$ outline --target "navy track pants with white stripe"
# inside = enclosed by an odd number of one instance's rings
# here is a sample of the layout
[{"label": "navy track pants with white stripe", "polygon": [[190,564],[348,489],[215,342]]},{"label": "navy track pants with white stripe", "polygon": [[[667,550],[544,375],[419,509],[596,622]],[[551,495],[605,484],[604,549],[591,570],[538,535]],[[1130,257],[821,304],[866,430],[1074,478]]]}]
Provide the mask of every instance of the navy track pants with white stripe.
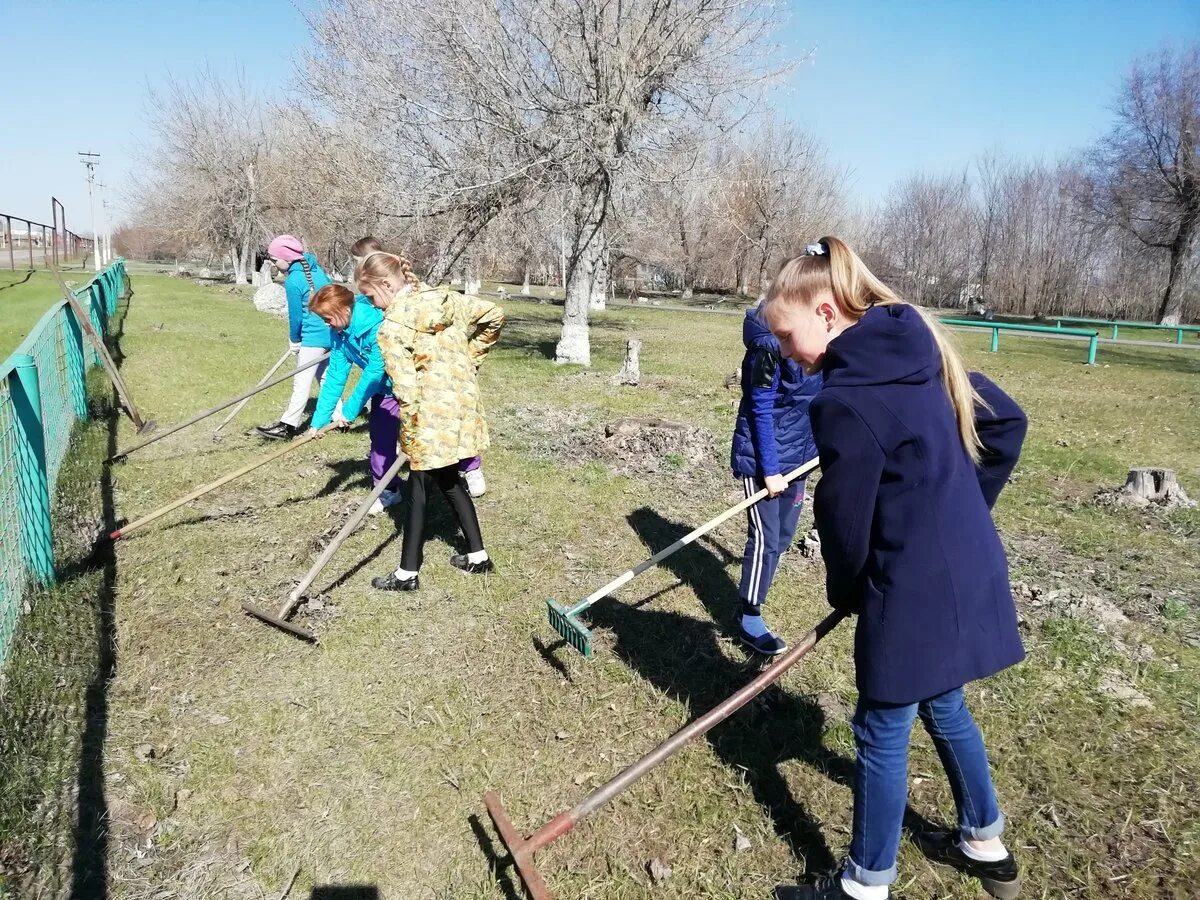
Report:
[{"label": "navy track pants with white stripe", "polygon": [[[763,499],[748,510],[748,536],[743,561],[739,593],[742,600],[759,607],[764,603],[781,555],[790,546],[796,531],[805,496],[803,478],[788,484],[787,490],[778,496]],[[760,479],[742,476],[745,497],[751,496],[765,486]]]}]

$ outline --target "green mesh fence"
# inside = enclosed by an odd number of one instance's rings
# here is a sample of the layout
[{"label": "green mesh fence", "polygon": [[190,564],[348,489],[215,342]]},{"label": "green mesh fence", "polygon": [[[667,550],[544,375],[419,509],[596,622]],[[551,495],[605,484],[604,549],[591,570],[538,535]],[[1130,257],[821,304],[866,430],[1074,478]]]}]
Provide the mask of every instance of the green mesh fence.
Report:
[{"label": "green mesh fence", "polygon": [[[4,664],[29,586],[53,584],[55,573],[52,538],[51,503],[61,465],[67,453],[75,423],[88,415],[86,371],[100,360],[66,299],[51,306],[16,351],[0,364],[0,668]],[[125,285],[124,261],[118,259],[74,294],[99,333],[105,334]]]}]

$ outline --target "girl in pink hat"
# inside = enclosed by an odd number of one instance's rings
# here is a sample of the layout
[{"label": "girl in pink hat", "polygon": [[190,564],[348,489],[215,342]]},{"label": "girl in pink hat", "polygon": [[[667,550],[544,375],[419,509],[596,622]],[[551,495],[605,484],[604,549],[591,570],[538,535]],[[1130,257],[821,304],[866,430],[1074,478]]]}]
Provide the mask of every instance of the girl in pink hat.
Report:
[{"label": "girl in pink hat", "polygon": [[[290,235],[280,235],[270,242],[267,251],[276,269],[285,274],[289,329],[289,348],[296,354],[298,367],[328,355],[331,345],[331,332],[324,320],[309,310],[309,300],[322,287],[332,282],[312,254],[306,253],[300,239]],[[299,433],[314,380],[322,380],[328,361],[324,361],[293,376],[293,393],[278,423],[256,428],[261,437],[276,440],[287,440]]]}]

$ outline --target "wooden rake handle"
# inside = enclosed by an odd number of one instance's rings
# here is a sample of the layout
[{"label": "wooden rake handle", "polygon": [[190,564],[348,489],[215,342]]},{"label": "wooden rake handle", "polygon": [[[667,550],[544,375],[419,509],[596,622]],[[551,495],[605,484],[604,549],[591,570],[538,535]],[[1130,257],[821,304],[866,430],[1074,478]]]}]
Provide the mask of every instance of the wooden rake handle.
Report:
[{"label": "wooden rake handle", "polygon": [[[570,610],[568,615],[575,616],[633,579],[731,518],[749,508],[768,496],[768,491],[764,488],[689,533],[588,596]],[[793,470],[783,477],[788,483],[805,476],[819,467],[819,458],[815,458]]]},{"label": "wooden rake handle", "polygon": [[[255,389],[263,388],[272,377],[291,355],[291,349],[284,352],[276,363],[271,367],[260,381],[255,385]],[[252,397],[246,396],[233,408],[229,414],[214,430],[214,439],[225,426],[237,416]]]},{"label": "wooden rake handle", "polygon": [[264,457],[243,466],[208,484],[201,487],[147,515],[110,533],[110,539],[116,540],[176,509],[234,480],[295,450],[313,440],[317,435],[313,433],[307,433]]},{"label": "wooden rake handle", "polygon": [[325,548],[315,563],[291,594],[279,610],[278,619],[287,620],[298,606],[306,591],[345,541],[359,526],[367,515],[371,507],[408,461],[407,457],[401,453],[338,533]]}]

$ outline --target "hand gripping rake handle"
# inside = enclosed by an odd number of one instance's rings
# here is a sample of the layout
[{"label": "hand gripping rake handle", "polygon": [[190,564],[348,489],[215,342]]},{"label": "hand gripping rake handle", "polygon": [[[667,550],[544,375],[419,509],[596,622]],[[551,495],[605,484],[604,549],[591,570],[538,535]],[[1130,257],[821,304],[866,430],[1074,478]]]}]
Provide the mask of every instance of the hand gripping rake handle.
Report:
[{"label": "hand gripping rake handle", "polygon": [[292,441],[283,447],[222,477],[215,481],[201,487],[163,507],[129,524],[110,533],[109,538],[114,541],[176,509],[286,454],[311,441],[317,435],[307,434]]},{"label": "hand gripping rake handle", "polygon": [[109,458],[109,462],[122,460],[130,454],[177,432],[241,401],[290,379],[300,372],[318,365],[330,356],[326,352],[319,357],[299,366],[290,372],[273,380],[261,384],[243,393],[195,415],[189,419],[164,431],[158,432],[146,440],[119,451]]},{"label": "hand gripping rake handle", "polygon": [[[281,608],[277,617],[282,620],[289,618],[299,604],[305,593],[344,542],[359,526],[366,517],[371,507],[408,461],[404,455],[399,455],[397,459],[382,477],[373,489],[326,547],[310,570],[292,592]],[[258,612],[249,608],[249,604],[243,603],[243,607],[254,614]]]},{"label": "hand gripping rake handle", "polygon": [[834,611],[817,624],[800,642],[749,683],[708,712],[693,721],[568,810],[557,815],[528,838],[522,838],[510,820],[497,793],[489,790],[484,796],[485,804],[529,894],[535,900],[553,900],[534,864],[533,854],[569,831],[583,818],[603,805],[694,739],[706,733],[761,693],[804,657],[813,647],[848,614],[842,611]]},{"label": "hand gripping rake handle", "polygon": [[[285,363],[291,354],[291,349],[284,352],[279,359],[267,372],[254,388],[256,389],[263,388],[264,386],[281,366]],[[248,396],[238,402],[238,403],[224,420],[214,430],[213,435],[215,440],[220,431],[235,418],[249,401],[250,397]]]},{"label": "hand gripping rake handle", "polygon": [[140,432],[146,429],[146,424],[133,401],[101,336],[96,332],[89,315],[82,307],[74,293],[65,282],[59,269],[54,263],[49,263],[54,276],[80,325],[102,362],[104,368],[118,394],[121,404],[134,426]]},{"label": "hand gripping rake handle", "polygon": [[[566,615],[573,618],[650,568],[657,566],[660,562],[736,515],[749,508],[768,496],[768,491],[764,488],[744,500],[713,519],[697,528],[654,555],[591,594],[570,609]],[[784,477],[788,483],[807,475],[819,466],[819,458],[814,458],[793,470]]]}]

